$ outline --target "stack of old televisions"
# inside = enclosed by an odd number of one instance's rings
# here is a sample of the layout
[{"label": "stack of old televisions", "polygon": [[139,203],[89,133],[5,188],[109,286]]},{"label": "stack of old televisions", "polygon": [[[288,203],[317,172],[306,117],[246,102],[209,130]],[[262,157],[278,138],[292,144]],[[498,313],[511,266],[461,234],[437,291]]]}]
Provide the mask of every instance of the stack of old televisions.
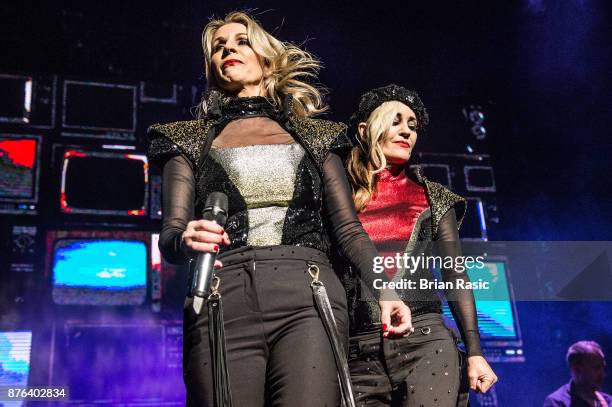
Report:
[{"label": "stack of old televisions", "polygon": [[0,74],[0,89],[3,95],[0,112],[0,236],[5,243],[0,261],[2,280],[0,307],[0,353],[17,359],[0,358],[0,385],[70,385],[72,405],[87,404],[92,402],[140,404],[181,405],[183,400],[180,367],[181,331],[180,323],[185,284],[173,280],[174,275],[183,275],[161,261],[157,245],[161,208],[161,179],[158,169],[150,167],[145,154],[147,127],[152,123],[188,119],[199,93],[195,86],[178,84],[160,85],[142,82],[95,81],[46,75]]},{"label": "stack of old televisions", "polygon": [[489,237],[489,227],[499,222],[496,200],[496,187],[493,167],[488,154],[422,153],[418,153],[419,166],[428,180],[440,183],[466,199],[467,203],[467,209],[461,226],[460,237],[464,240],[479,240],[486,241]]}]

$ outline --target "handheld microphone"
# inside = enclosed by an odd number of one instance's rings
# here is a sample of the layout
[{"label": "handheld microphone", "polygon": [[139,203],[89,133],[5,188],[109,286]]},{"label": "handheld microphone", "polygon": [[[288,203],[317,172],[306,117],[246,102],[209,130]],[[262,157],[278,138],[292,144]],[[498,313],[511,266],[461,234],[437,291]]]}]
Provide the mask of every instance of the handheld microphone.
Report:
[{"label": "handheld microphone", "polygon": [[[190,292],[193,297],[193,310],[199,315],[201,311],[204,299],[208,297],[213,275],[215,261],[217,256],[217,252],[211,253],[199,253],[196,262]],[[211,221],[223,227],[227,221],[228,201],[228,197],[224,193],[218,192],[212,192],[207,198],[202,214],[202,219]]]}]

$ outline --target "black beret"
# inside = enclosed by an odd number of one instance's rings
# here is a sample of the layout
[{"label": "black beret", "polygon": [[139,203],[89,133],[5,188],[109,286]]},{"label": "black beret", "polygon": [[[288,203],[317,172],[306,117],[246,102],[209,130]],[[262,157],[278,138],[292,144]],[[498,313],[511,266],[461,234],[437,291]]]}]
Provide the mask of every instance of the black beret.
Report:
[{"label": "black beret", "polygon": [[355,126],[357,123],[366,122],[372,112],[382,104],[389,101],[398,101],[403,103],[410,107],[416,114],[417,122],[419,128],[423,128],[427,126],[429,122],[429,117],[426,109],[417,92],[395,84],[391,84],[386,86],[371,90],[363,94],[360,99],[358,110],[351,116],[350,121],[351,126]]}]

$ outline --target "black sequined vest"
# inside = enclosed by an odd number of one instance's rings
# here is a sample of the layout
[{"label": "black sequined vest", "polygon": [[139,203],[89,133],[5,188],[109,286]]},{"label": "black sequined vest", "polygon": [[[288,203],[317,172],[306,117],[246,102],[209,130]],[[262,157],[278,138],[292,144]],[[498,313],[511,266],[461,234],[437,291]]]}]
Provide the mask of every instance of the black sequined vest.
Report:
[{"label": "black sequined vest", "polygon": [[[292,245],[310,247],[329,253],[330,245],[322,210],[322,169],[325,158],[330,150],[349,148],[351,144],[345,134],[346,125],[325,120],[299,117],[292,114],[292,101],[290,97],[285,99],[282,109],[276,109],[263,97],[218,100],[210,106],[205,119],[152,125],[147,132],[151,141],[148,154],[152,161],[160,165],[170,156],[183,153],[193,166],[196,182],[195,216],[201,213],[207,196],[216,191],[225,193],[229,199],[228,218],[225,228],[232,243],[220,249],[225,251],[244,246]],[[297,142],[289,145],[263,145],[216,149],[211,149],[212,141],[230,121],[246,117],[268,117],[278,122]]]}]

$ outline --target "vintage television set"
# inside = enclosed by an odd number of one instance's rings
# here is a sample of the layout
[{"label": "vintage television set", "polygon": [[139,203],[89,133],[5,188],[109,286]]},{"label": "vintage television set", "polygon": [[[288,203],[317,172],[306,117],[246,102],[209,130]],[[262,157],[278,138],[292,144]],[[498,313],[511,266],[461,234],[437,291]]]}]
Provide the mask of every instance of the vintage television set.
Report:
[{"label": "vintage television set", "polygon": [[0,102],[0,122],[9,123],[29,123],[32,109],[32,100],[33,78],[28,76],[0,74],[0,87],[3,96]]},{"label": "vintage television set", "polygon": [[133,231],[75,230],[56,230],[47,232],[45,270],[51,281],[52,300],[56,305],[79,306],[138,306],[146,303],[148,290],[150,262],[150,233]]},{"label": "vintage television set", "polygon": [[146,103],[170,104],[173,105],[178,104],[178,94],[179,86],[176,84],[165,84],[153,83],[141,81],[139,89],[140,95],[140,101]]},{"label": "vintage television set", "polygon": [[136,85],[68,80],[64,80],[62,90],[62,113],[61,118],[62,136],[131,141],[136,141],[135,134],[137,122],[137,105],[138,91]]},{"label": "vintage television set", "polygon": [[0,74],[0,93],[3,97],[0,101],[0,123],[3,127],[16,128],[37,128],[50,129],[55,126],[56,88],[57,78],[49,75],[26,75]]},{"label": "vintage television set", "polygon": [[182,383],[182,331],[181,312],[169,312],[157,313],[162,295],[162,274],[166,269],[157,249],[157,234],[137,231],[102,230],[76,231],[59,230],[47,232],[47,246],[46,267],[52,291],[52,301],[55,305],[55,327],[53,331],[52,386],[69,386],[71,403],[79,405],[95,402],[103,404],[156,405],[174,406],[184,405],[184,387]]},{"label": "vintage television set", "polygon": [[414,158],[421,167],[424,175],[430,180],[442,184],[467,200],[467,211],[460,230],[460,236],[462,240],[475,241],[487,241],[495,230],[495,225],[500,222],[497,208],[495,175],[490,156],[486,154],[421,153],[416,153]]},{"label": "vintage television set", "polygon": [[54,155],[59,163],[59,177],[60,183],[59,206],[62,213],[72,215],[129,216],[139,218],[145,218],[148,212],[149,200],[149,166],[147,158],[144,154],[137,154],[130,151],[114,149],[100,150],[83,147],[60,146],[56,145]]},{"label": "vintage television set", "polygon": [[[483,267],[479,267],[475,262],[471,264],[465,269],[471,281],[478,282],[479,280],[489,283],[489,288],[473,290],[477,311],[477,316],[483,352],[489,362],[523,362],[525,358],[522,347],[522,341],[519,323],[515,305],[515,299],[511,283],[508,258],[492,256],[485,258]],[[448,304],[443,304],[443,313],[450,327],[457,329]]]},{"label": "vintage television set", "polygon": [[42,136],[30,135],[0,134],[0,213],[21,214],[36,214],[38,201],[41,148]]},{"label": "vintage television set", "polygon": [[130,321],[115,322],[107,321],[93,323],[80,320],[68,320],[63,325],[54,330],[54,356],[51,367],[52,375],[51,385],[70,387],[70,404],[83,405],[178,406],[185,406],[185,392],[182,373],[182,323],[180,319],[172,320],[144,320],[135,318]]},{"label": "vintage television set", "polygon": [[[419,165],[423,174],[428,180],[433,181],[439,183],[448,188],[452,190],[453,186],[451,178],[451,170],[450,165],[439,163],[423,163]],[[415,167],[415,165],[412,165],[411,168]]]},{"label": "vintage television set", "polygon": [[464,165],[464,175],[467,190],[473,192],[496,192],[495,178],[492,166],[480,165]]},{"label": "vintage television set", "polygon": [[[8,331],[0,330],[0,387],[25,386],[29,384],[30,365],[32,341],[32,331]],[[23,402],[19,401],[10,402],[5,400],[1,404],[6,406],[15,407],[23,405]]]}]

